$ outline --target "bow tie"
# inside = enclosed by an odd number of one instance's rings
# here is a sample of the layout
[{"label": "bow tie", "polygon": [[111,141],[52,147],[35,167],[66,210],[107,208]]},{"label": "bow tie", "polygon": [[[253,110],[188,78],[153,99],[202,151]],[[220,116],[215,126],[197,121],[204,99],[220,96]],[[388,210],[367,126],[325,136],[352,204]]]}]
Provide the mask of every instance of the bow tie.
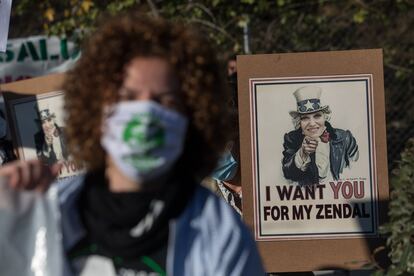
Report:
[{"label": "bow tie", "polygon": [[320,137],[321,141],[325,143],[329,142],[330,140],[330,135],[328,131],[326,129]]}]

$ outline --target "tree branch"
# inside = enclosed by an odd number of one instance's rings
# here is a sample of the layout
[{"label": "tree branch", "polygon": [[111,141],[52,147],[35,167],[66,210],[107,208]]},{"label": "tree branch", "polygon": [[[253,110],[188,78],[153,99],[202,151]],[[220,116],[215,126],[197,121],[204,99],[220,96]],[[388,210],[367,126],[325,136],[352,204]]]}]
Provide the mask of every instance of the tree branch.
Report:
[{"label": "tree branch", "polygon": [[396,70],[400,70],[407,73],[412,73],[413,71],[414,70],[406,67],[404,67],[394,64],[390,63],[387,63],[383,64],[391,69]]},{"label": "tree branch", "polygon": [[186,8],[186,9],[190,9],[196,7],[200,8],[202,10],[210,17],[213,22],[216,22],[216,19],[210,9],[209,9],[205,6],[199,3],[189,3],[187,7]]},{"label": "tree branch", "polygon": [[[152,0],[147,0],[147,4],[148,4],[154,17],[159,17],[159,15],[160,17],[159,12],[156,6]],[[139,0],[136,1],[139,2]]]},{"label": "tree branch", "polygon": [[224,29],[208,21],[200,19],[190,19],[189,21],[191,22],[198,23],[220,32],[221,33],[226,37],[230,39],[232,42],[236,42],[236,39],[235,39]]}]

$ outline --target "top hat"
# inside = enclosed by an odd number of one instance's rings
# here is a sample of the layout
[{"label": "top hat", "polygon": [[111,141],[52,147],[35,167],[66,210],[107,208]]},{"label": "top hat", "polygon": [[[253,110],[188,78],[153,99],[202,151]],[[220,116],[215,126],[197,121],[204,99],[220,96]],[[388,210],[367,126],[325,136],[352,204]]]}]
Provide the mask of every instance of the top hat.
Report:
[{"label": "top hat", "polygon": [[54,113],[50,113],[49,109],[42,109],[44,110],[39,110],[38,113],[39,120],[42,121],[46,120],[50,118],[55,118],[55,114]]},{"label": "top hat", "polygon": [[320,101],[320,97],[323,90],[319,87],[313,86],[306,86],[298,89],[292,94],[296,97],[297,107],[297,111],[290,111],[289,114],[293,117],[303,114],[308,114],[327,109],[330,107],[327,105],[323,106]]}]

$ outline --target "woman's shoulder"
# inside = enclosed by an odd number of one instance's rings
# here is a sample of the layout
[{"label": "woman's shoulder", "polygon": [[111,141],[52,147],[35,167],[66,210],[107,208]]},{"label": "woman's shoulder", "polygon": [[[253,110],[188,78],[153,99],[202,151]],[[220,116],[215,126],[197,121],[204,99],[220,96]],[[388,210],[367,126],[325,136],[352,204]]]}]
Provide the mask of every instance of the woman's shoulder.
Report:
[{"label": "woman's shoulder", "polygon": [[194,195],[185,209],[175,222],[177,230],[183,233],[192,233],[195,237],[208,239],[218,235],[221,237],[229,237],[234,234],[237,233],[242,236],[250,237],[250,233],[242,221],[240,215],[226,202],[211,191],[203,186],[199,185],[194,193]]},{"label": "woman's shoulder", "polygon": [[[239,215],[228,203],[206,188],[200,185],[196,190],[193,197],[184,211],[177,221],[177,229],[183,230],[183,233],[187,233],[191,232],[195,235],[202,239],[206,239],[207,244],[211,244],[212,240],[210,239],[218,239],[214,242],[218,243],[223,242],[224,244],[230,240],[237,239],[240,246],[253,240],[250,231],[246,226]],[[220,246],[213,246],[216,248],[220,248]]]},{"label": "woman's shoulder", "polygon": [[57,188],[59,200],[61,204],[64,203],[70,199],[71,199],[78,196],[84,184],[85,180],[85,173],[84,175],[83,173],[78,175],[72,176],[57,180],[53,183]]},{"label": "woman's shoulder", "polygon": [[[242,221],[239,214],[223,200],[204,187],[199,186],[196,190],[192,199],[186,209],[176,222],[175,227],[175,251],[174,258],[185,259],[195,263],[203,256],[208,257],[210,261],[209,267],[192,268],[195,272],[199,269],[204,272],[211,270],[209,275],[228,275],[235,271],[243,271],[242,275],[262,275],[263,269],[259,255],[253,238],[249,230]],[[177,275],[188,275],[180,269],[186,270],[190,268],[184,268],[179,265],[174,269]]]}]

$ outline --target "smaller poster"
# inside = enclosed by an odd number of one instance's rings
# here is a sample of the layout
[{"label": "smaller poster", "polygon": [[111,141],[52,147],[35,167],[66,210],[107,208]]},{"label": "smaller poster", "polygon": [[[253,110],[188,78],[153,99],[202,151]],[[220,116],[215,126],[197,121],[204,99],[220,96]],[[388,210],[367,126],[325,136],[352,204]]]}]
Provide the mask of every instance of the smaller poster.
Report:
[{"label": "smaller poster", "polygon": [[[8,121],[11,128],[11,136],[16,148],[18,149],[19,159],[26,160],[36,159],[40,160],[46,165],[52,165],[56,163],[62,163],[62,168],[58,178],[62,178],[76,175],[81,172],[81,168],[77,165],[73,161],[68,151],[65,133],[63,102],[63,91],[54,91],[32,95],[26,95],[11,93],[4,93],[5,103],[8,116]],[[31,82],[37,82],[36,78],[28,81]],[[15,85],[9,84],[9,88]]]}]

